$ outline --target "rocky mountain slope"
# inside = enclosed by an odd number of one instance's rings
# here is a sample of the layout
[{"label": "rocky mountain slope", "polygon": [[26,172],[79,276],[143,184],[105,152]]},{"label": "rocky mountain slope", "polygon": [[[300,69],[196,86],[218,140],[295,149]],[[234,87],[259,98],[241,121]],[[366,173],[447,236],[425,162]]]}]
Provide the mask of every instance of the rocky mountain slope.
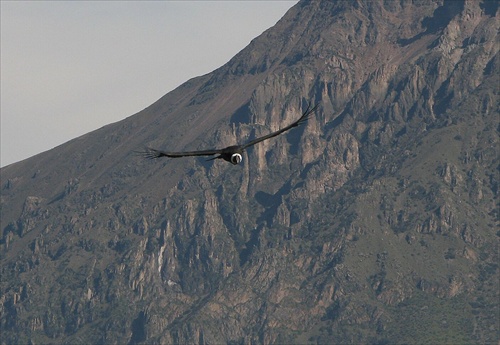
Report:
[{"label": "rocky mountain slope", "polygon": [[[217,71],[190,80],[138,114],[75,139],[52,150],[1,169],[1,285],[0,310],[1,343],[91,343],[120,344],[158,343],[243,344],[274,343],[497,343],[499,338],[498,274],[499,208],[499,24],[498,1],[358,1],[300,1],[277,23]],[[248,149],[240,166],[197,158],[145,160],[133,153],[147,145],[170,150],[191,150],[225,146],[265,134],[295,120],[310,102],[321,105],[315,116],[302,127]]]}]

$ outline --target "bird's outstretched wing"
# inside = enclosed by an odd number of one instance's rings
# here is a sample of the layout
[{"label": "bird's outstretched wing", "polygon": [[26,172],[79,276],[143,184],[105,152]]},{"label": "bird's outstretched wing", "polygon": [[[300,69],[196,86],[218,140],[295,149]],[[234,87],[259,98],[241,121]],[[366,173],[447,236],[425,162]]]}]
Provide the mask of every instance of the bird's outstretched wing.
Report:
[{"label": "bird's outstretched wing", "polygon": [[298,120],[287,126],[277,131],[253,140],[241,145],[230,146],[222,149],[218,149],[197,151],[177,152],[168,152],[146,147],[144,152],[136,152],[146,158],[153,159],[164,157],[176,158],[188,156],[210,156],[218,154],[222,156],[215,157],[214,159],[219,158],[223,158],[229,161],[231,155],[236,153],[240,154],[246,148],[265,140],[279,135],[286,131],[298,126],[307,121],[313,112],[317,109],[318,105],[311,108],[310,104],[306,110]]},{"label": "bird's outstretched wing", "polygon": [[279,135],[286,131],[290,130],[292,128],[296,127],[300,125],[309,119],[312,113],[316,111],[318,104],[311,108],[311,105],[309,105],[305,112],[302,115],[298,120],[287,126],[279,130],[261,137],[257,138],[246,143],[242,145],[241,144],[241,149],[245,149],[260,142]]},{"label": "bird's outstretched wing", "polygon": [[195,151],[179,152],[168,152],[146,147],[144,152],[136,152],[146,158],[153,159],[164,157],[176,158],[188,156],[209,156],[217,154],[220,154],[222,150],[216,150],[218,149],[212,150]]}]

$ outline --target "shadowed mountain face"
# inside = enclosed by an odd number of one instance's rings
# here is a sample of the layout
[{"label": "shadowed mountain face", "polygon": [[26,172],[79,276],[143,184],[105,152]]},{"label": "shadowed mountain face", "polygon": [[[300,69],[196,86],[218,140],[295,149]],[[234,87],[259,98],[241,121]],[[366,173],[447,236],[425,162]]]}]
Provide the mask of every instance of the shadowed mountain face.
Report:
[{"label": "shadowed mountain face", "polygon": [[[93,343],[117,344],[162,343],[238,344],[269,343],[495,343],[498,339],[498,270],[499,106],[498,3],[481,1],[358,1],[299,2],[272,28],[262,34],[220,69],[189,81],[139,113],[1,170],[1,271],[0,324],[3,343]],[[296,120],[309,103],[321,104],[315,116],[302,126],[248,149],[240,166],[197,158],[143,160],[132,152],[147,146],[170,151],[220,148],[268,134]]]}]

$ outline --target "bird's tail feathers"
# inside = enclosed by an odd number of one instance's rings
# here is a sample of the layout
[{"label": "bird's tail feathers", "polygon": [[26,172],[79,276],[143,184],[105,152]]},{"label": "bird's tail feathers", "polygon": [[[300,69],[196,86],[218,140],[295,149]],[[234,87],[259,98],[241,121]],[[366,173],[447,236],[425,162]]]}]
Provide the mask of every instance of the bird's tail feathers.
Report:
[{"label": "bird's tail feathers", "polygon": [[211,161],[216,159],[221,158],[220,154],[219,156],[213,157],[205,160],[207,161]]}]

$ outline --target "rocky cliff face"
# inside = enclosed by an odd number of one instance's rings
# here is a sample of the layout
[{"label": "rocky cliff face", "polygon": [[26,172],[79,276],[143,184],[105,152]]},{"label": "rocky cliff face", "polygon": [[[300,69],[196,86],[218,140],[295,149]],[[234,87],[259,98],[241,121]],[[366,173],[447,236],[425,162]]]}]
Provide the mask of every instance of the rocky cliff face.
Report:
[{"label": "rocky cliff face", "polygon": [[[138,114],[78,138],[52,150],[1,169],[1,343],[201,343],[251,344],[256,343],[495,343],[498,339],[498,158],[499,106],[498,3],[486,1],[326,1],[298,3],[278,22],[220,69],[189,81]],[[321,107],[307,125],[247,150],[242,166],[193,158],[144,161],[132,153],[146,145],[173,150],[223,147],[267,133],[295,120],[310,101]]]}]

